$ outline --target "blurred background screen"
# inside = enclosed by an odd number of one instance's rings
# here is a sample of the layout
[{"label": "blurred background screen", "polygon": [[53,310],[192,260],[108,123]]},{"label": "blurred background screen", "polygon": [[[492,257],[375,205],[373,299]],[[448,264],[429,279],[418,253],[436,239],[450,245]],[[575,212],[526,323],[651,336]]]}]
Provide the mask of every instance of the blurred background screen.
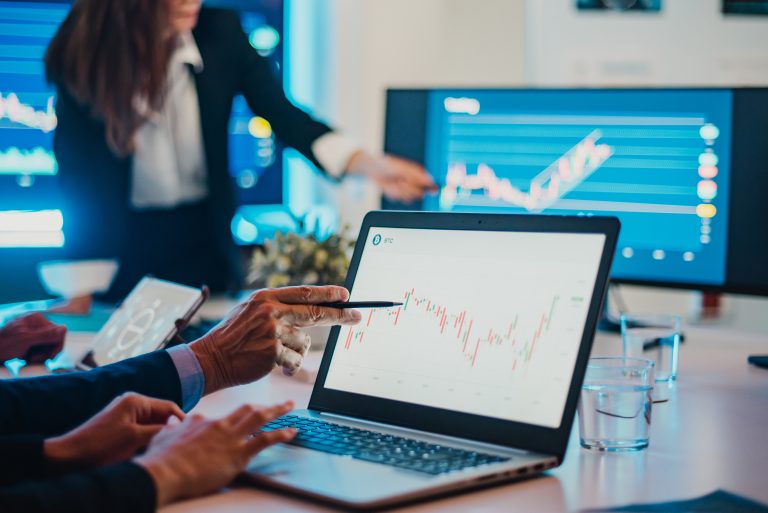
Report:
[{"label": "blurred background screen", "polygon": [[[52,149],[53,134],[56,127],[55,90],[45,80],[43,59],[47,46],[70,8],[71,1],[31,1],[17,2],[0,0],[0,261],[3,265],[3,275],[0,279],[0,301],[38,295],[34,268],[38,261],[57,257],[57,250],[66,243],[62,233],[63,219],[57,185],[57,165]],[[282,204],[283,200],[283,147],[276,141],[269,121],[253,115],[242,97],[237,97],[234,103],[230,126],[230,171],[240,205]],[[243,28],[255,50],[270,60],[275,74],[280,81],[283,75],[284,23],[284,0],[208,0],[205,5],[233,8],[240,12]]]}]

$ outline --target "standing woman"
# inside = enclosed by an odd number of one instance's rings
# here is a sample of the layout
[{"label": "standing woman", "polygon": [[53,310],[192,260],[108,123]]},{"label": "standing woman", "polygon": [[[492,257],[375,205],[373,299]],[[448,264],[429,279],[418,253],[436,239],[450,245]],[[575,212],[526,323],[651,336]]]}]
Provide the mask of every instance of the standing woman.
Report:
[{"label": "standing woman", "polygon": [[364,174],[375,180],[392,200],[413,201],[436,186],[419,165],[391,156],[370,155],[290,103],[267,63],[250,45],[235,12],[201,6],[201,0],[77,0],[49,46],[45,59],[47,78],[58,86],[57,127],[54,143],[64,201],[66,246],[72,258],[118,257],[120,269],[109,296],[122,297],[146,274],[193,285],[207,284],[215,292],[239,287],[242,273],[229,225],[235,210],[234,193],[229,179],[228,126],[234,97],[242,93],[253,113],[269,120],[278,138],[304,155],[327,175]]}]

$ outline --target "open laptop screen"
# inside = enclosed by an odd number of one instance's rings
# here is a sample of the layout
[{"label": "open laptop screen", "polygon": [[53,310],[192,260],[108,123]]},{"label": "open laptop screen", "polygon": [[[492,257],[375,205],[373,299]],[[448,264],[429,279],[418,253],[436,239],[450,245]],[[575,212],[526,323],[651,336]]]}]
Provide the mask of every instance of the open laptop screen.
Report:
[{"label": "open laptop screen", "polygon": [[380,300],[404,302],[401,307],[364,311],[360,325],[342,329],[336,342],[324,388],[553,428],[560,426],[606,240],[602,233],[554,233],[391,228],[373,227],[369,231],[351,292],[351,301]]}]

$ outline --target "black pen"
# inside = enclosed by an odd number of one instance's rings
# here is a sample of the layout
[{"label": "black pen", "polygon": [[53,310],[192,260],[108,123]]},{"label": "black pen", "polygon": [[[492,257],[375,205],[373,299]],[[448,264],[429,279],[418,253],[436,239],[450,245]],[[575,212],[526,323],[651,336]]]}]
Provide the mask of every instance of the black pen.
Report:
[{"label": "black pen", "polygon": [[374,301],[361,301],[359,302],[334,302],[318,303],[318,306],[341,309],[362,308],[390,308],[403,305],[403,303],[396,302]]}]

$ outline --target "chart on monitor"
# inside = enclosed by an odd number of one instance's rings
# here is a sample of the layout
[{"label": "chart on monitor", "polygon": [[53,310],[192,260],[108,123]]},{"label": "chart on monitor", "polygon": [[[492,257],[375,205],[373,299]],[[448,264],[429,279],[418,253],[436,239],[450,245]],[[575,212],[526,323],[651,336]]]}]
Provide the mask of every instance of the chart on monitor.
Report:
[{"label": "chart on monitor", "polygon": [[57,126],[54,90],[45,80],[43,57],[49,41],[68,12],[70,5],[58,3],[0,2],[0,25],[2,29],[0,36],[0,132],[0,203],[3,209],[40,209],[49,207],[56,204],[56,185],[53,179],[59,169],[52,150],[53,133]]},{"label": "chart on monitor", "polygon": [[645,279],[653,275],[657,281],[669,281],[719,284],[724,281],[731,142],[731,92],[726,90],[530,90],[436,91],[429,92],[426,138],[426,165],[440,185],[440,194],[424,202],[427,209],[450,211],[494,211],[572,215],[612,215],[620,218],[622,226],[612,277],[628,279]]},{"label": "chart on monitor", "polygon": [[364,311],[361,324],[340,329],[325,385],[329,388],[492,417],[555,427],[559,425],[594,286],[605,238],[601,235],[492,232],[466,232],[383,228],[370,231],[351,293],[352,300],[391,300],[404,303],[400,307]]}]

